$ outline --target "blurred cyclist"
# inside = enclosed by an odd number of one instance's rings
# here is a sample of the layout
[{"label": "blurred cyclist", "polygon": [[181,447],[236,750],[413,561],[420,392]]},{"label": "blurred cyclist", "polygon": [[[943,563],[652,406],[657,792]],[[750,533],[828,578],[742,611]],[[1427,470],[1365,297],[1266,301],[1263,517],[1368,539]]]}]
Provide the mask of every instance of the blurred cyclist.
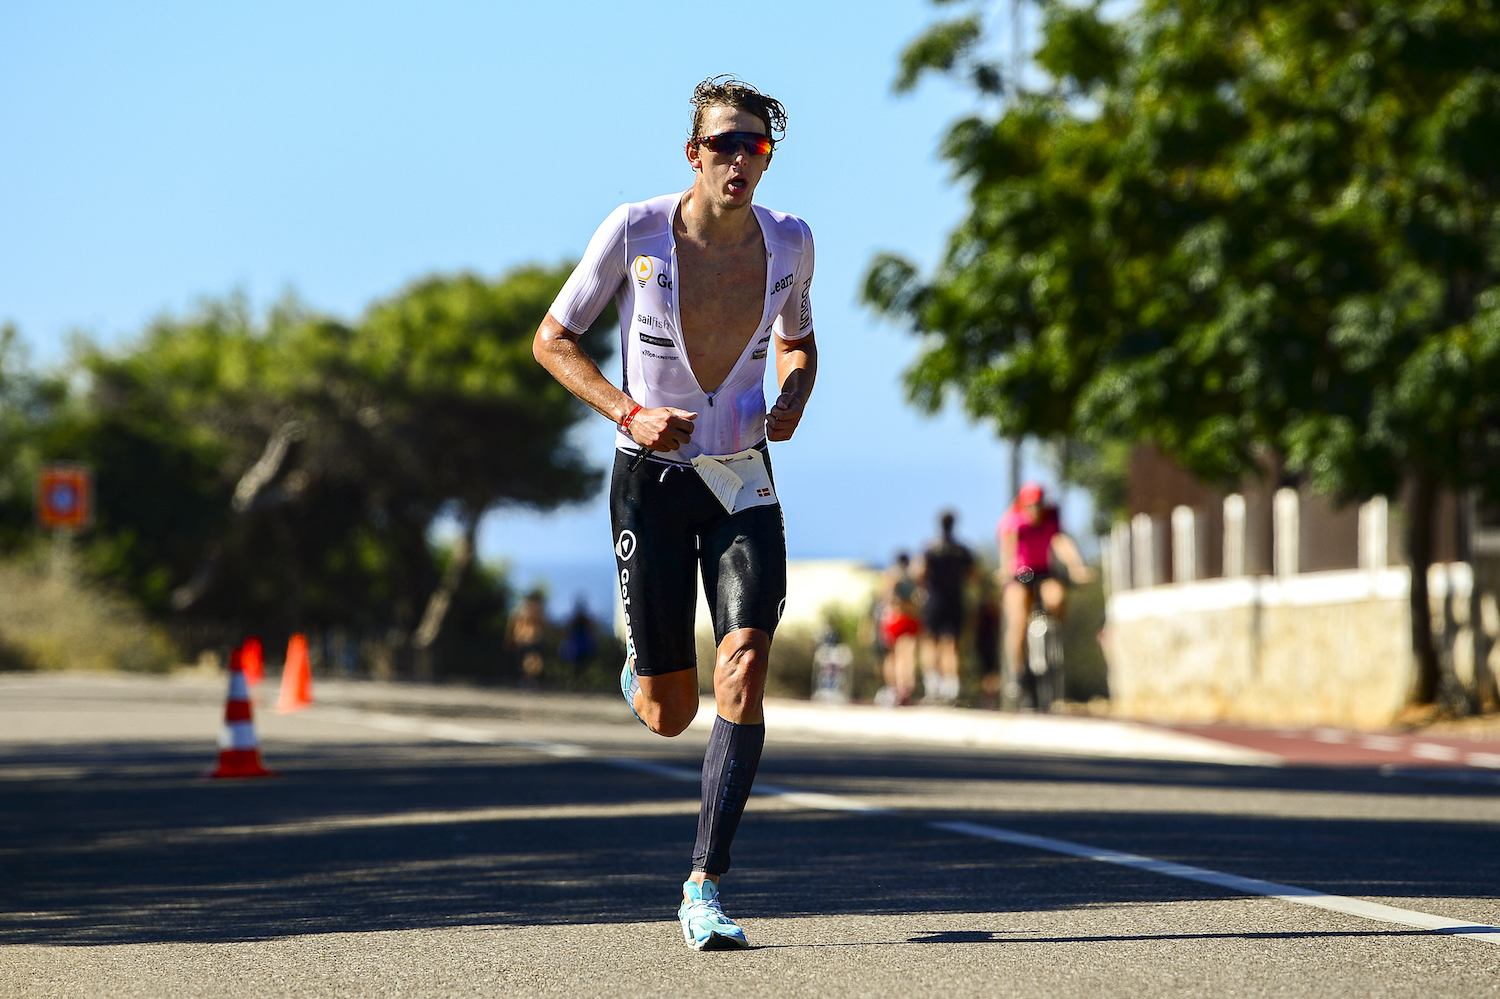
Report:
[{"label": "blurred cyclist", "polygon": [[1062,582],[1051,573],[1054,554],[1065,564],[1069,580],[1074,583],[1092,582],[1095,573],[1085,565],[1074,541],[1061,531],[1059,513],[1055,505],[1046,503],[1041,485],[1031,482],[1022,486],[1009,510],[1002,516],[997,531],[999,543],[999,578],[1003,580],[1003,599],[1005,626],[1005,645],[1012,672],[1012,684],[1020,685],[1024,671],[1023,653],[1026,623],[1033,608],[1033,588],[1027,583],[1035,583],[1046,611],[1060,621],[1066,617],[1066,590]]}]

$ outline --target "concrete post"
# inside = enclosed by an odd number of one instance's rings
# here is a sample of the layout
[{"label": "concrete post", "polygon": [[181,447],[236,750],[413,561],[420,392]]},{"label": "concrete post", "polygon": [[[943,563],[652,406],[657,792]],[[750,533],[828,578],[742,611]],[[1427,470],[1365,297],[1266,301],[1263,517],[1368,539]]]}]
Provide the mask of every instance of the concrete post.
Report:
[{"label": "concrete post", "polygon": [[1185,505],[1178,505],[1171,514],[1173,578],[1173,583],[1189,583],[1204,575],[1200,563],[1201,546],[1199,536],[1200,520],[1193,509]]},{"label": "concrete post", "polygon": [[1276,491],[1273,498],[1273,573],[1279,578],[1288,578],[1298,574],[1300,558],[1300,498],[1296,489],[1282,488]]},{"label": "concrete post", "polygon": [[1125,521],[1118,521],[1113,525],[1106,544],[1105,553],[1106,585],[1111,593],[1131,589],[1131,525]]},{"label": "concrete post", "polygon": [[1163,582],[1158,566],[1156,530],[1154,520],[1148,513],[1138,513],[1131,519],[1132,576],[1133,585],[1137,587],[1151,587]]},{"label": "concrete post", "polygon": [[1360,569],[1377,572],[1386,568],[1388,563],[1388,499],[1383,496],[1377,496],[1360,505],[1358,513],[1358,564]]},{"label": "concrete post", "polygon": [[1223,577],[1228,578],[1239,578],[1246,574],[1247,529],[1246,514],[1246,503],[1243,495],[1236,493],[1225,497],[1223,501]]}]

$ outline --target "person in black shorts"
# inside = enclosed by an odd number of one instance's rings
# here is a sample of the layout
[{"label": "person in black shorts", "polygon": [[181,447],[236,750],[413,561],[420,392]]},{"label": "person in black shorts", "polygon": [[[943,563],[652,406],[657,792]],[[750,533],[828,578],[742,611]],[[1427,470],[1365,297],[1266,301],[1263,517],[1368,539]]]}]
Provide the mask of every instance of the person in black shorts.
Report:
[{"label": "person in black shorts", "polygon": [[940,517],[941,537],[924,551],[919,577],[925,596],[923,607],[925,630],[923,637],[923,660],[927,699],[951,704],[959,694],[959,641],[964,619],[964,599],[966,584],[973,574],[975,562],[972,552],[954,538],[955,514],[946,510]]},{"label": "person in black shorts", "polygon": [[634,654],[634,670],[643,677],[679,671],[682,663],[695,663],[696,585],[700,571],[709,602],[716,645],[737,629],[755,629],[774,635],[786,591],[786,554],[780,505],[752,507],[730,515],[689,464],[649,459],[635,465],[632,456],[617,451],[611,485],[610,508],[617,543],[615,553],[622,598],[629,613],[628,643]]},{"label": "person in black shorts", "polygon": [[[637,718],[653,732],[674,737],[689,727],[699,705],[694,639],[695,577],[701,572],[717,644],[714,685],[717,712],[704,761],[698,833],[678,915],[687,944],[702,951],[748,946],[744,932],[720,907],[717,884],[730,865],[730,847],[753,783],[766,735],[762,702],[771,641],[786,598],[786,554],[781,513],[766,443],[791,439],[813,388],[817,364],[810,298],[814,253],[811,231],[802,219],[752,203],[752,196],[787,122],[781,104],[733,77],[714,77],[698,85],[685,153],[695,179],[689,190],[620,206],[605,219],[535,335],[534,356],[563,386],[618,427],[610,501],[618,586],[625,611],[627,658],[621,672],[621,691]],[[606,379],[577,341],[613,299],[619,314],[623,376],[619,388]],[[762,387],[768,359],[775,358],[780,394],[768,410]]]}]

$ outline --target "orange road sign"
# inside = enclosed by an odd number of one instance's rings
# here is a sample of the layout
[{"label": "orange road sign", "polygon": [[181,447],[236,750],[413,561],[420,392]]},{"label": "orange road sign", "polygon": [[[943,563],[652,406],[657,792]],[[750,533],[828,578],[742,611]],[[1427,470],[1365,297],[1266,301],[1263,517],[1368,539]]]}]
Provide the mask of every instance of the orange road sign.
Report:
[{"label": "orange road sign", "polygon": [[88,527],[92,520],[93,508],[93,492],[92,471],[88,466],[74,462],[47,462],[42,465],[37,485],[36,509],[39,523],[43,528],[67,532],[78,532]]}]

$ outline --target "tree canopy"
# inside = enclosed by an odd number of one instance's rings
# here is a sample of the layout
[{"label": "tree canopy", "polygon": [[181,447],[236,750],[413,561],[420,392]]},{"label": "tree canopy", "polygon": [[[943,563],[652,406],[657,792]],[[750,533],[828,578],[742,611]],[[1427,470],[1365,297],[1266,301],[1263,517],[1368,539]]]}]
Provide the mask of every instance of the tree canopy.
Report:
[{"label": "tree canopy", "polygon": [[[602,479],[569,440],[585,409],[532,360],[531,337],[570,269],[522,267],[492,282],[471,274],[426,279],[374,305],[354,324],[319,315],[288,299],[257,322],[240,298],[207,302],[189,317],[160,319],[122,350],[85,347],[70,381],[17,380],[0,342],[0,454],[12,479],[22,482],[40,457],[85,460],[96,469],[98,522],[83,546],[87,564],[165,617],[290,630],[334,626],[398,636],[421,647],[432,644],[454,599],[496,600],[504,585],[491,574],[469,572],[477,521],[486,511],[509,503],[545,509],[591,496]],[[0,517],[29,520],[31,503],[23,487],[0,495]],[[461,540],[446,554],[431,543],[432,525],[442,516],[459,524]],[[603,320],[587,338],[594,357],[610,353]],[[454,613],[468,621],[483,612],[469,608]]]},{"label": "tree canopy", "polygon": [[906,378],[913,400],[931,409],[955,392],[972,415],[993,421],[1000,433],[1150,441],[1205,480],[1229,484],[1259,473],[1268,452],[1285,472],[1342,501],[1396,492],[1409,482],[1414,635],[1424,699],[1432,697],[1437,667],[1428,638],[1425,578],[1436,488],[1500,490],[1500,10],[1482,0],[1296,0],[1145,0],[1126,19],[1111,23],[1093,6],[1045,2],[1036,65],[1047,81],[1041,88],[1000,87],[998,64],[985,58],[984,4],[933,28],[908,48],[896,82],[910,86],[927,69],[972,79],[983,101],[1004,90],[1006,102],[951,126],[941,148],[969,193],[969,210],[930,277],[895,255],[876,258],[864,284],[867,301],[924,336],[924,351]]}]

